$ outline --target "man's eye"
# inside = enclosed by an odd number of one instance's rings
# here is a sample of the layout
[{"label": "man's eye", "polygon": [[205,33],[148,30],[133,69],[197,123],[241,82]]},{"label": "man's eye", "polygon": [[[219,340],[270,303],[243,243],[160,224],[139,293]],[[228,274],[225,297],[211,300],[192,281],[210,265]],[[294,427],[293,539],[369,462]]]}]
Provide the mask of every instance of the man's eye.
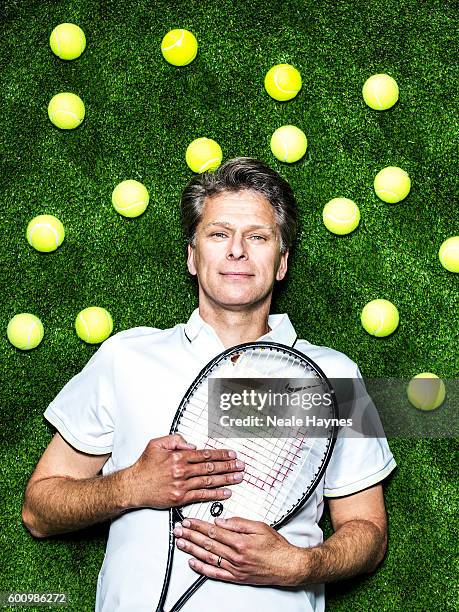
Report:
[{"label": "man's eye", "polygon": [[[211,237],[215,237],[213,236],[220,237],[226,237],[226,234],[222,232],[215,232],[211,234]],[[266,241],[266,238],[262,236],[258,235],[252,235],[254,236],[250,236],[250,238],[255,238],[257,242],[261,240]]]}]

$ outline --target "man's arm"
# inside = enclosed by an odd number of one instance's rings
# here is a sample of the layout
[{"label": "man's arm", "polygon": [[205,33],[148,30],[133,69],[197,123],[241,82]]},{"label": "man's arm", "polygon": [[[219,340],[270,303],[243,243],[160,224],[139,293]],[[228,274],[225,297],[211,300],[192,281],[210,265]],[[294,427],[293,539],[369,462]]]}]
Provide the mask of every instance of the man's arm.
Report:
[{"label": "man's arm", "polygon": [[387,545],[387,521],[384,503],[382,484],[378,484],[368,489],[345,497],[328,499],[331,520],[334,531],[333,535],[321,545],[307,549],[300,549],[297,567],[298,584],[329,582],[347,578],[363,573],[370,573],[375,570],[384,557]]},{"label": "man's arm", "polygon": [[[300,586],[312,583],[328,582],[350,577],[361,573],[373,571],[384,557],[387,535],[386,516],[381,483],[370,488],[346,497],[329,499],[330,514],[335,533],[321,545],[305,548],[292,545],[279,533],[265,523],[238,518],[224,520],[217,518],[214,524],[196,519],[186,519],[174,529],[178,547],[194,556],[190,563],[194,570],[209,577],[244,584],[263,584],[277,586]],[[216,563],[221,556],[220,566]]]},{"label": "man's arm", "polygon": [[215,488],[241,482],[243,466],[228,450],[197,450],[178,434],[150,440],[141,456],[132,466],[104,476],[98,474],[110,455],[90,455],[74,449],[57,432],[42,456],[26,488],[22,513],[23,522],[34,537],[43,537],[75,530],[113,518],[130,509],[142,507],[166,508],[196,501],[219,500],[229,498],[232,490]]},{"label": "man's arm", "polygon": [[[122,511],[125,503],[122,484],[122,473],[116,473],[104,478],[96,477],[111,454],[91,455],[76,450],[63,439],[60,434],[56,433],[49,444],[30,479],[25,491],[22,513],[22,520],[34,537],[42,537],[87,526],[113,517]],[[99,490],[99,504],[94,502]]]}]

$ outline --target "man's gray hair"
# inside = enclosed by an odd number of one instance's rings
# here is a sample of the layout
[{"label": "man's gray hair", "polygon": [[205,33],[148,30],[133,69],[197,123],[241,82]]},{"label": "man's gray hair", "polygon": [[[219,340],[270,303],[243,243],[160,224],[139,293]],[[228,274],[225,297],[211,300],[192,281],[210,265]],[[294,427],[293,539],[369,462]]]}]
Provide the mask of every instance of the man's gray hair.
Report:
[{"label": "man's gray hair", "polygon": [[276,220],[279,227],[281,240],[280,245],[280,254],[284,253],[290,249],[295,239],[298,225],[298,211],[296,202],[291,186],[278,173],[260,161],[247,157],[238,157],[227,161],[215,171],[208,171],[193,177],[183,192],[181,200],[181,214],[182,228],[188,244],[195,247],[196,229],[201,219],[206,198],[225,192],[237,192],[248,190],[255,191],[261,195],[273,206]]}]

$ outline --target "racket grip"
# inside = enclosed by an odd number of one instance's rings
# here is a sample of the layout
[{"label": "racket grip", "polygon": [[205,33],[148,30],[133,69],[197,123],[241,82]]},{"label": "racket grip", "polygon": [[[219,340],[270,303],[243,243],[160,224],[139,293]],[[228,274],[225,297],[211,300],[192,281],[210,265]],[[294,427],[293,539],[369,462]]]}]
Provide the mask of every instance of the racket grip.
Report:
[{"label": "racket grip", "polygon": [[158,604],[156,608],[156,612],[164,612],[164,606],[166,599],[171,575],[173,559],[174,555],[174,537],[173,533],[174,525],[174,509],[170,507],[169,512],[169,542],[168,555],[165,574],[163,585]]}]

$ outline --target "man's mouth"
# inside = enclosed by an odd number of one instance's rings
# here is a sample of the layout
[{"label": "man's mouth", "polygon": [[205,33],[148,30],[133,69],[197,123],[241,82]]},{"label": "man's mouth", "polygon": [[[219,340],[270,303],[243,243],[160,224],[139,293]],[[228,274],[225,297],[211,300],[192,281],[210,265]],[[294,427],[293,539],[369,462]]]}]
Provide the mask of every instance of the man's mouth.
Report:
[{"label": "man's mouth", "polygon": [[228,271],[230,272],[220,273],[224,276],[228,278],[247,278],[251,276],[253,276],[253,274],[248,273],[244,272]]}]

